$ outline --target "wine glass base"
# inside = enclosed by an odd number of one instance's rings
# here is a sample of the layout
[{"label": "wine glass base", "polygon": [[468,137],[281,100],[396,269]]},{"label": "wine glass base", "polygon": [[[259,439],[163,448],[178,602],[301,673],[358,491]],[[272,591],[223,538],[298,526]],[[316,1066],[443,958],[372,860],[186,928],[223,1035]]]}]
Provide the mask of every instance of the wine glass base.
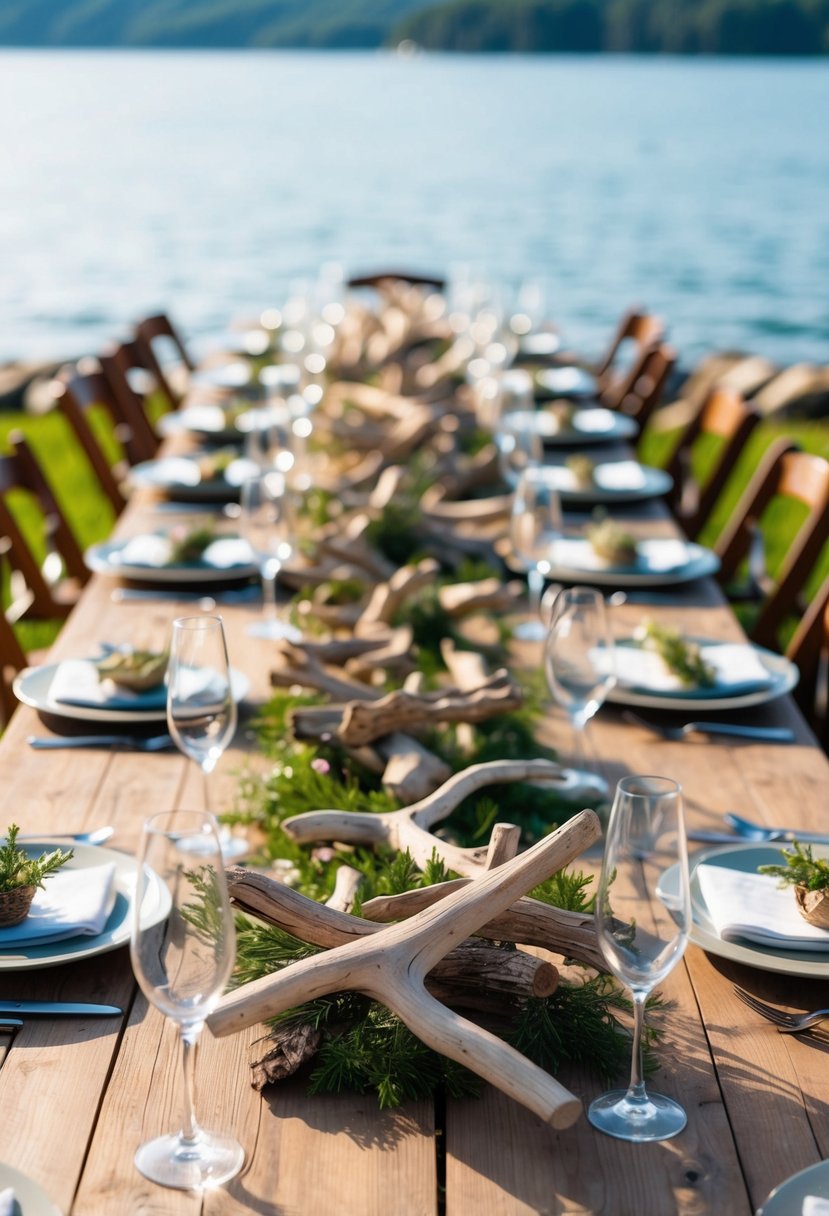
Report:
[{"label": "wine glass base", "polygon": [[547,629],[544,625],[541,620],[527,620],[516,625],[513,630],[514,638],[524,641],[544,641],[547,636]]},{"label": "wine glass base", "polygon": [[598,1130],[612,1137],[634,1142],[662,1141],[676,1136],[685,1128],[687,1121],[686,1111],[677,1103],[664,1095],[648,1093],[643,1101],[630,1101],[626,1090],[616,1090],[602,1095],[591,1104],[587,1112],[589,1122]]},{"label": "wine glass base", "polygon": [[607,796],[609,792],[609,785],[600,775],[586,770],[571,768],[564,768],[561,775],[566,783],[559,787],[559,792],[569,798],[602,798]]},{"label": "wine glass base", "polygon": [[294,643],[302,642],[302,632],[287,621],[258,621],[248,626],[247,631],[249,636],[271,640],[284,639]]},{"label": "wine glass base", "polygon": [[135,1165],[145,1177],[162,1186],[186,1190],[201,1190],[218,1186],[234,1177],[244,1165],[244,1151],[241,1145],[232,1138],[200,1130],[194,1142],[184,1141],[179,1133],[159,1137],[140,1146],[135,1155]]}]

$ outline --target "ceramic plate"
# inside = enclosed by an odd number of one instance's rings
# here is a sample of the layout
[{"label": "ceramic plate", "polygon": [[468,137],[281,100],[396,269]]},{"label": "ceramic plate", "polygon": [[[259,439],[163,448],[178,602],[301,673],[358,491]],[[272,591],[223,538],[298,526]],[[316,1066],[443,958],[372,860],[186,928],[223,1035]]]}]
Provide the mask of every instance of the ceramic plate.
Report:
[{"label": "ceramic plate", "polygon": [[138,464],[129,473],[128,482],[135,489],[147,488],[164,492],[180,501],[225,503],[238,500],[241,486],[245,480],[258,474],[260,470],[256,463],[243,457],[234,458],[224,473],[203,479],[199,464],[210,454],[200,456],[184,456],[163,458]]},{"label": "ceramic plate", "polygon": [[241,412],[230,417],[220,405],[214,404],[194,405],[162,415],[157,424],[160,434],[166,437],[185,435],[194,435],[215,443],[242,443],[245,434],[244,427],[238,424],[254,407],[251,402],[240,402]]},{"label": "ceramic plate", "polygon": [[665,495],[671,488],[673,481],[667,472],[629,460],[598,463],[594,466],[592,484],[583,488],[579,487],[571,471],[563,465],[548,466],[557,470],[553,480],[563,504],[585,506],[634,502]]},{"label": "ceramic plate", "polygon": [[504,417],[518,419],[521,425],[526,425],[540,434],[546,447],[596,444],[631,439],[637,434],[639,428],[635,420],[619,412],[597,407],[577,409],[567,425],[561,425],[553,413],[545,409],[512,411]]},{"label": "ceramic plate", "polygon": [[576,366],[564,366],[541,370],[536,376],[537,395],[543,397],[555,397],[578,398],[595,397],[597,390],[597,381],[593,375]]},{"label": "ceramic plate", "polygon": [[712,551],[696,544],[676,539],[656,538],[640,542],[636,562],[629,565],[616,565],[602,562],[593,552],[587,540],[564,538],[555,543],[552,564],[548,578],[573,582],[585,582],[599,586],[626,587],[641,587],[677,584],[714,574],[719,568],[719,559]]},{"label": "ceramic plate", "polygon": [[[110,709],[103,706],[77,706],[54,700],[49,695],[57,664],[47,664],[23,669],[14,679],[13,690],[19,701],[30,706],[40,713],[67,719],[124,726],[166,722],[166,707],[144,710],[136,708],[128,709]],[[249,680],[241,672],[231,669],[230,677],[233,696],[237,703],[243,699],[249,690]]]},{"label": "ceramic plate", "polygon": [[15,1168],[0,1162],[0,1192],[10,1187],[14,1192],[17,1206],[14,1210],[16,1216],[61,1216],[60,1210],[52,1202],[39,1185]]},{"label": "ceramic plate", "polygon": [[[709,917],[696,875],[696,867],[703,863],[753,873],[759,866],[780,861],[781,844],[749,843],[704,850],[688,858],[691,874],[692,927],[689,937],[691,941],[709,953],[759,969],[806,977],[829,978],[829,954],[819,961],[814,951],[782,950],[747,942],[743,944],[722,940]],[[678,867],[672,865],[662,876],[657,890],[668,906],[677,892]]]},{"label": "ceramic plate", "polygon": [[805,1200],[809,1197],[829,1201],[829,1161],[821,1161],[794,1175],[775,1188],[757,1212],[755,1216],[803,1216]]},{"label": "ceramic plate", "polygon": [[[2,949],[2,930],[0,930],[0,969],[13,971],[40,968],[78,960],[117,949],[129,942],[133,912],[138,864],[135,858],[124,853],[99,846],[73,844],[74,856],[67,864],[67,869],[80,870],[111,863],[115,865],[115,902],[102,934],[94,936],[80,936],[37,946],[16,946],[13,951]],[[168,914],[170,901],[168,890],[155,873],[145,866],[140,907],[142,923],[146,928],[160,922]],[[25,843],[26,852],[35,856],[56,846],[60,841],[47,837]]]},{"label": "ceramic plate", "polygon": [[192,583],[205,584],[248,578],[259,573],[258,567],[253,560],[242,562],[225,565],[220,565],[203,561],[173,565],[152,565],[122,560],[122,554],[128,544],[132,544],[137,538],[133,537],[126,540],[107,541],[93,546],[87,550],[84,556],[86,564],[92,571],[120,577],[131,580],[159,583],[188,584]]},{"label": "ceramic plate", "polygon": [[[616,685],[610,691],[606,700],[622,704],[667,710],[690,711],[696,713],[702,711],[722,711],[743,708],[763,704],[789,692],[796,686],[799,676],[797,667],[783,656],[754,645],[755,653],[768,673],[770,682],[766,685],[741,692],[716,696],[711,689],[684,692],[676,691],[664,692]],[[631,647],[635,645],[632,638],[616,639],[616,647],[624,646]],[[690,639],[703,644],[713,644],[711,639]]]}]

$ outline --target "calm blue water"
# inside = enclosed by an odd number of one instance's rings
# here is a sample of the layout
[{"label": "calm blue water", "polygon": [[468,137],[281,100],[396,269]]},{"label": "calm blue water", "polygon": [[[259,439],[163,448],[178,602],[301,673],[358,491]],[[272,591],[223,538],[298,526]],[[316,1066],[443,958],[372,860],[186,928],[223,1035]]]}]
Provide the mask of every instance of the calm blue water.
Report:
[{"label": "calm blue water", "polygon": [[95,349],[136,316],[163,305],[193,337],[221,329],[229,317],[280,302],[292,282],[332,259],[354,272],[391,263],[438,271],[466,261],[505,278],[530,274],[546,281],[551,311],[572,341],[599,347],[624,306],[637,301],[663,313],[686,364],[711,348],[741,347],[785,361],[829,359],[829,61],[656,60],[633,58],[425,56],[406,61],[388,54],[48,52],[0,52],[0,358],[72,356]]}]

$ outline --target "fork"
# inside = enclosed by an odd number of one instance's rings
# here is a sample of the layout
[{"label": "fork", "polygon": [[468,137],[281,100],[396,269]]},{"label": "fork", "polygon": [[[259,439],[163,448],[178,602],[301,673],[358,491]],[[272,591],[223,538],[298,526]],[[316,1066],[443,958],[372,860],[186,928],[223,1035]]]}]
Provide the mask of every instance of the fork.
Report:
[{"label": "fork", "polygon": [[813,1012],[800,1015],[795,1015],[765,1003],[735,984],[734,989],[736,996],[753,1010],[774,1024],[780,1033],[797,1033],[810,1029],[825,1020],[829,1019],[829,1009],[818,1010]]},{"label": "fork", "polygon": [[34,749],[49,750],[68,748],[108,748],[147,752],[162,751],[173,748],[174,744],[170,734],[146,737],[104,735],[100,736],[28,736],[27,744]]},{"label": "fork", "polygon": [[720,722],[692,721],[676,727],[650,721],[626,709],[622,715],[624,719],[669,740],[680,740],[693,733],[715,734],[774,742],[791,742],[795,738],[793,733],[789,728],[766,727]]}]

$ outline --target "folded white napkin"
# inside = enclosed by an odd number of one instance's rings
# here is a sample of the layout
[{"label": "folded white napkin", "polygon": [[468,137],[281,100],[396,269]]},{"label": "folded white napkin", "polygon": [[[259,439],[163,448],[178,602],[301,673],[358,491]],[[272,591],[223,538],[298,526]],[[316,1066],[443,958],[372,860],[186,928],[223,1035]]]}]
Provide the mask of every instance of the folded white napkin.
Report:
[{"label": "folded white napkin", "polygon": [[164,707],[166,703],[166,686],[162,683],[153,688],[137,691],[124,688],[107,679],[100,681],[95,663],[91,660],[67,660],[57,664],[49,689],[49,699],[60,704],[117,709],[149,710]]},{"label": "folded white napkin", "polygon": [[173,485],[190,486],[198,485],[201,480],[200,472],[197,464],[191,459],[184,457],[170,457],[147,463],[138,470],[142,475],[142,479],[150,484],[161,487]]},{"label": "folded white napkin", "polygon": [[617,685],[658,693],[673,694],[678,693],[699,698],[734,695],[738,691],[768,686],[773,680],[753,647],[747,644],[711,643],[700,648],[701,658],[715,670],[715,683],[708,687],[683,685],[677,676],[667,668],[661,657],[656,652],[635,646],[616,645],[615,650]]},{"label": "folded white napkin", "polygon": [[[168,536],[157,534],[144,534],[130,538],[120,551],[115,551],[111,559],[114,564],[124,566],[166,567],[171,559],[174,543]],[[252,564],[250,547],[244,539],[237,537],[222,537],[214,541],[205,548],[199,563],[212,567],[224,569]]]},{"label": "folded white napkin", "polygon": [[572,423],[573,429],[587,434],[598,433],[604,433],[613,429],[615,417],[612,411],[604,408],[578,409],[573,416]]},{"label": "folded white napkin", "polygon": [[0,1216],[15,1216],[18,1211],[15,1194],[13,1188],[6,1188],[0,1192]]},{"label": "folded white napkin", "polygon": [[37,891],[28,917],[19,925],[0,929],[0,950],[8,950],[27,945],[42,945],[78,936],[94,936],[102,933],[115,898],[114,886],[115,864],[109,863],[76,870],[63,870],[45,880],[45,888]]},{"label": "folded white napkin", "polygon": [[573,366],[547,369],[540,373],[538,377],[539,383],[550,392],[564,395],[568,394],[587,395],[596,393],[596,381],[594,377],[580,368]]},{"label": "folded white napkin", "polygon": [[780,888],[776,877],[755,873],[748,873],[703,863],[696,867],[696,877],[711,920],[721,938],[726,941],[746,939],[771,948],[813,951],[829,951],[829,931],[811,925],[799,914],[792,888]]},{"label": "folded white napkin", "polygon": [[803,1199],[802,1210],[802,1216],[829,1216],[829,1199],[813,1196],[807,1196]]},{"label": "folded white napkin", "polygon": [[646,479],[644,469],[636,462],[631,460],[610,462],[596,466],[594,473],[594,481],[599,488],[609,491],[623,491],[640,489],[645,485]]},{"label": "folded white napkin", "polygon": [[559,566],[579,570],[595,570],[616,569],[640,573],[666,573],[683,568],[698,552],[698,548],[680,540],[658,538],[639,542],[636,561],[624,565],[609,561],[597,554],[588,540],[576,538],[563,538],[556,541],[554,547],[554,563]]},{"label": "folded white napkin", "polygon": [[201,561],[214,568],[223,569],[254,565],[254,559],[252,551],[248,541],[240,537],[224,537],[212,542],[204,551]]}]

